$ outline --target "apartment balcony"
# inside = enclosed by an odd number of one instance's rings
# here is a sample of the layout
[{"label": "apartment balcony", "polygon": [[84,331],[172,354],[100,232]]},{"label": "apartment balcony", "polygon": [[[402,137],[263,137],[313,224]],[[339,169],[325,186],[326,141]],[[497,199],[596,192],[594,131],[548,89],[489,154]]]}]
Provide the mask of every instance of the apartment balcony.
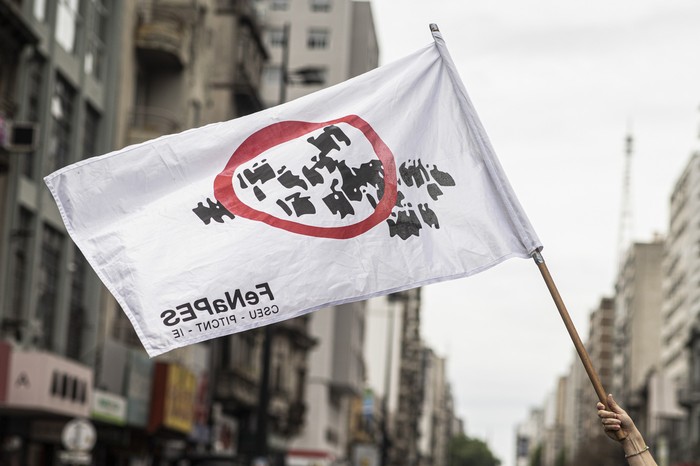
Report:
[{"label": "apartment balcony", "polygon": [[189,47],[189,29],[186,20],[174,10],[157,6],[153,6],[148,15],[144,15],[144,19],[137,27],[135,41],[138,55],[145,66],[154,67],[162,69],[183,69],[189,62],[190,58]]},{"label": "apartment balcony", "polygon": [[257,21],[258,17],[258,11],[253,0],[217,0],[216,3],[217,12],[220,14],[230,14],[245,18],[250,18]]},{"label": "apartment balcony", "polygon": [[318,344],[318,340],[310,335],[307,326],[307,319],[304,317],[298,317],[298,318],[282,321],[274,325],[274,332],[279,335],[288,337],[296,349],[303,351],[308,351]]},{"label": "apartment balcony", "polygon": [[288,416],[290,425],[299,426],[303,426],[306,414],[307,408],[305,403],[301,401],[297,401],[290,404]]},{"label": "apartment balcony", "polygon": [[221,403],[224,409],[233,411],[240,408],[252,409],[257,406],[259,399],[259,387],[258,380],[250,373],[240,368],[235,368],[219,372],[214,389],[214,398]]},{"label": "apartment balcony", "polygon": [[159,137],[163,135],[176,133],[182,131],[183,126],[180,120],[175,117],[173,111],[165,109],[153,107],[137,107],[132,114],[131,119],[128,137],[128,144],[136,144]]},{"label": "apartment balcony", "polygon": [[680,405],[687,409],[700,405],[700,388],[684,386],[677,390],[677,398]]}]

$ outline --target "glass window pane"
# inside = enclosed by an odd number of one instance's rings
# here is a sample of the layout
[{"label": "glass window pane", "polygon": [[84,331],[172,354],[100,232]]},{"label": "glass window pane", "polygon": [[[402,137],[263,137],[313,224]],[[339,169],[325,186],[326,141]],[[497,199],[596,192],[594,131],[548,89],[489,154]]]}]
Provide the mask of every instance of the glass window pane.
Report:
[{"label": "glass window pane", "polygon": [[46,18],[46,0],[34,0],[33,11],[34,15],[39,22],[44,22]]},{"label": "glass window pane", "polygon": [[67,81],[57,74],[54,93],[51,99],[51,114],[53,118],[48,150],[49,173],[69,164],[70,142],[72,133],[73,107],[73,103],[75,96],[75,92],[67,82]]},{"label": "glass window pane", "polygon": [[97,155],[97,144],[99,139],[100,115],[92,106],[87,105],[86,108],[83,137],[83,159]]},{"label": "glass window pane", "polygon": [[55,32],[56,41],[68,52],[73,52],[75,47],[75,42],[79,8],[79,0],[59,0],[57,7],[56,27]]},{"label": "glass window pane", "polygon": [[272,10],[287,10],[289,6],[289,0],[272,0],[270,5]]},{"label": "glass window pane", "polygon": [[312,11],[317,12],[329,12],[331,8],[331,0],[310,0],[311,8]]},{"label": "glass window pane", "polygon": [[284,46],[285,41],[284,32],[284,28],[276,28],[268,30],[268,41],[271,47],[280,47]]},{"label": "glass window pane", "polygon": [[61,254],[63,242],[63,234],[45,224],[42,235],[39,282],[38,286],[39,298],[37,303],[36,318],[42,322],[42,334],[39,343],[39,347],[52,348],[55,315],[57,311],[59,280],[60,274]]},{"label": "glass window pane", "polygon": [[307,40],[307,47],[310,49],[322,49],[328,47],[329,37],[329,31],[326,29],[310,29],[308,33]]}]

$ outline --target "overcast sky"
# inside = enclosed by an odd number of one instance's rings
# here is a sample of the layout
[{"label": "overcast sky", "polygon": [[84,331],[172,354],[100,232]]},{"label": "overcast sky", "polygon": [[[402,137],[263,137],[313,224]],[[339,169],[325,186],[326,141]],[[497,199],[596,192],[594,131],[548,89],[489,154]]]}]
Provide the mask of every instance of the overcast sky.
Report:
[{"label": "overcast sky", "polygon": [[[382,63],[393,61],[432,41],[428,24],[437,23],[504,169],[545,248],[543,254],[577,328],[584,341],[588,331],[588,315],[602,297],[612,293],[616,269],[622,188],[625,136],[630,129],[635,139],[631,181],[633,240],[646,241],[667,230],[669,197],[675,182],[698,144],[700,89],[700,3],[695,0],[572,0],[565,2],[552,0],[469,2],[457,0],[372,0]],[[423,336],[432,347],[449,358],[449,371],[459,415],[465,420],[468,434],[485,439],[505,466],[514,465],[514,428],[526,418],[529,408],[541,404],[574,360],[573,346],[534,263],[528,260],[513,259],[479,275],[424,288]]]}]

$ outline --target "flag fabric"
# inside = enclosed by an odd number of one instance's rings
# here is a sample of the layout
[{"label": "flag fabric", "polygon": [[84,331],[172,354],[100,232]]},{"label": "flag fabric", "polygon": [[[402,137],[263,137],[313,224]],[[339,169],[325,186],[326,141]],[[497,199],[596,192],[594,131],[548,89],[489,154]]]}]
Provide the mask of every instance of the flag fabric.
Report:
[{"label": "flag fabric", "polygon": [[150,357],[178,347],[296,317],[321,308],[475,274],[512,257],[528,257],[542,246],[509,184],[475,112],[439,32],[433,32],[435,42],[406,57],[342,83],[255,114],[162,137],[70,165],[44,178],[72,238],[129,318]]}]

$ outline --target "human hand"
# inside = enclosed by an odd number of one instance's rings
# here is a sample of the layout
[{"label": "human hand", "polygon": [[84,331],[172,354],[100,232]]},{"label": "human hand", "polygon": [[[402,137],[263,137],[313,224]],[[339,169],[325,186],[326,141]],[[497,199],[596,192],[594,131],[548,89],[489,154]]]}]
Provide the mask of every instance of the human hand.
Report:
[{"label": "human hand", "polygon": [[611,394],[609,394],[607,399],[608,405],[608,409],[603,403],[598,402],[597,406],[598,412],[598,416],[601,420],[605,433],[611,438],[620,441],[624,440],[635,427],[634,423],[629,415],[616,403]]}]

